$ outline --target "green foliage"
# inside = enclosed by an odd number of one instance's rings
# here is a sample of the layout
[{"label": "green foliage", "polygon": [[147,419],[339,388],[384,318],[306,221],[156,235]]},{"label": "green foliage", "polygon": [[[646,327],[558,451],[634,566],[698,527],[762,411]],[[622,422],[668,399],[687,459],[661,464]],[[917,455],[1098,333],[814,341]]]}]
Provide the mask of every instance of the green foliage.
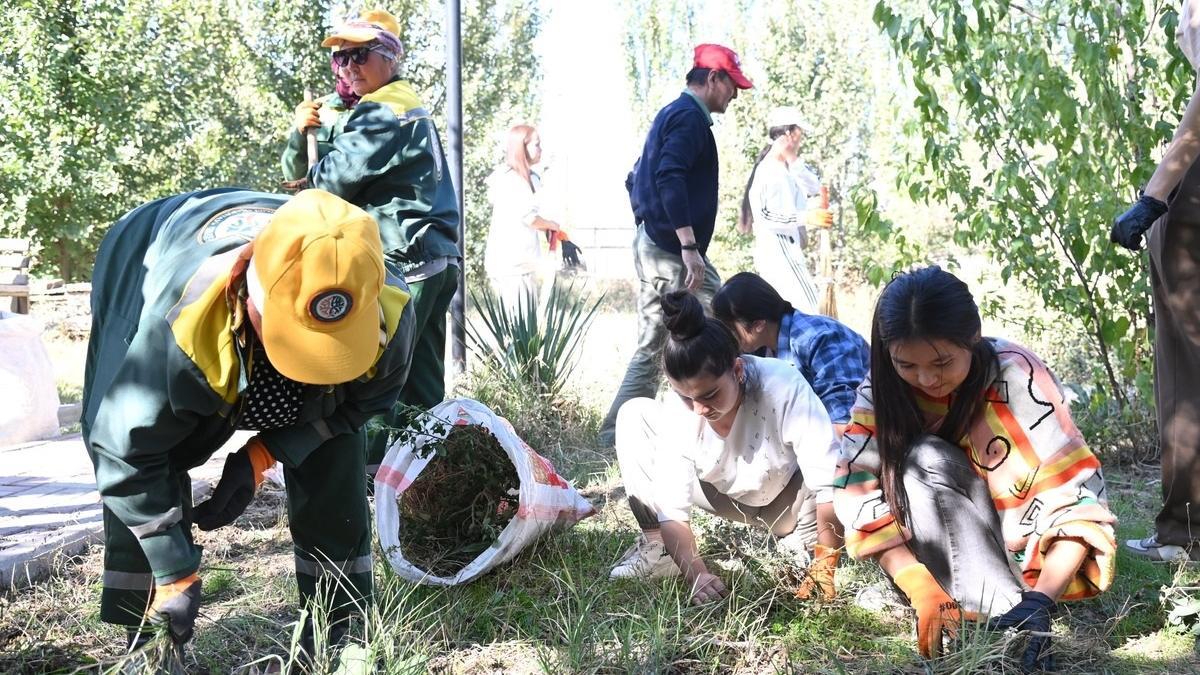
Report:
[{"label": "green foliage", "polygon": [[909,132],[919,143],[907,153],[898,182],[916,200],[949,205],[954,214],[953,241],[960,246],[985,248],[1005,282],[1017,279],[1039,295],[1046,307],[1071,318],[1094,356],[1093,381],[1100,390],[1123,406],[1130,386],[1142,387],[1149,366],[1146,351],[1147,281],[1143,263],[1108,242],[1108,225],[1154,168],[1147,151],[1169,138],[1174,123],[1152,112],[1165,107],[1176,111],[1191,88],[1191,73],[1178,67],[1179,55],[1167,41],[1175,26],[1175,11],[1159,3],[1160,16],[1147,16],[1145,3],[1048,0],[1020,7],[1005,0],[906,2],[883,0],[875,7],[874,20],[884,30],[910,75],[917,118]]},{"label": "green foliage", "polygon": [[[874,200],[874,187],[893,147],[892,107],[886,93],[893,83],[880,75],[879,63],[887,63],[886,42],[879,36],[845,28],[870,22],[869,9],[862,3],[846,3],[835,0],[804,0],[782,3],[751,0],[715,5],[694,0],[626,0],[628,71],[639,128],[647,129],[658,109],[681,91],[696,42],[720,40],[737,51],[756,88],[740,93],[726,114],[715,116],[714,127],[720,158],[720,208],[711,256],[724,277],[752,268],[751,238],[738,234],[734,228],[746,183],[756,158],[768,143],[766,119],[771,108],[781,105],[798,106],[813,129],[800,151],[801,160],[814,167],[830,190],[835,220],[835,246],[842,247],[849,240],[879,241],[884,227],[881,220],[865,221],[856,205],[858,199]],[[853,270],[863,266],[894,267],[896,248],[861,245],[846,253]]]},{"label": "green foliage", "polygon": [[[31,237],[38,250],[36,273],[76,280],[89,277],[95,250],[110,224],[126,211],[146,201],[183,191],[227,185],[277,192],[280,154],[293,110],[306,86],[320,93],[333,89],[327,52],[319,47],[330,16],[343,16],[346,3],[273,0],[95,0],[19,0],[0,14],[0,122],[5,130],[0,142],[0,235]],[[530,109],[538,69],[531,45],[539,26],[536,0],[464,2],[463,23],[465,173],[469,254],[477,254],[484,237],[471,234],[486,227],[484,208],[473,195],[483,195],[482,182],[497,155],[494,145],[470,141],[487,138],[513,115]],[[403,72],[430,105],[445,136],[445,3],[429,0],[402,0],[383,4],[401,19],[408,54]]]},{"label": "green foliage", "polygon": [[304,69],[301,54],[315,54],[326,4],[259,0],[252,5],[214,0],[195,2],[49,0],[18,3],[0,15],[0,117],[6,133],[0,152],[0,232],[29,236],[41,251],[35,272],[54,272],[70,281],[88,276],[94,251],[109,224],[123,212],[144,201],[190,189],[233,183],[266,190],[275,185],[279,134],[286,122],[287,101],[298,100],[301,81],[314,75],[315,58]]},{"label": "green foliage", "polygon": [[522,299],[515,308],[506,305],[486,287],[479,293],[471,292],[472,303],[479,309],[479,315],[468,320],[467,333],[469,341],[487,368],[512,382],[530,384],[540,396],[551,401],[557,398],[567,384],[577,362],[584,339],[603,297],[591,301],[590,295],[576,290],[575,284],[556,282],[548,293],[544,306],[540,308],[534,298]]},{"label": "green foliage", "polygon": [[455,575],[495,542],[517,511],[520,482],[514,465],[494,435],[485,427],[474,425],[454,425],[447,420],[430,419],[422,421],[422,432],[434,438],[424,443],[417,452],[424,458],[434,455],[417,479],[399,496],[400,532],[400,551],[408,561],[429,574],[446,577]]}]

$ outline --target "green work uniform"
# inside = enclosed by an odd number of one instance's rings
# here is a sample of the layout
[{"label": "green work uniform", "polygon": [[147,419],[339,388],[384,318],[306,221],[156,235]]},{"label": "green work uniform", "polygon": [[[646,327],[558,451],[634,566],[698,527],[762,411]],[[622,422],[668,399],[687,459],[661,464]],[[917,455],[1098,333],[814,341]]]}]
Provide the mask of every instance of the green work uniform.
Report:
[{"label": "green work uniform", "polygon": [[[317,158],[327,155],[332,148],[334,138],[341,134],[352,111],[336,93],[331,93],[319,99],[318,117],[321,123],[315,130],[317,141]],[[294,128],[289,133],[285,148],[281,156],[282,172],[285,180],[292,181],[305,178],[308,173],[307,138]]]},{"label": "green work uniform", "polygon": [[[339,131],[336,120],[319,132],[328,136],[328,151],[319,150],[321,157],[308,173],[309,185],[332,193],[364,209],[378,220],[385,256],[401,269],[411,289],[417,327],[412,370],[398,400],[403,404],[427,409],[444,399],[444,358],[446,342],[446,314],[457,287],[461,254],[458,244],[459,215],[456,196],[434,122],[407,81],[396,79],[360,99]],[[385,455],[388,437],[381,433],[369,441],[368,464],[373,472]],[[393,426],[399,426],[401,417],[394,411],[382,420]]]},{"label": "green work uniform", "polygon": [[[249,394],[256,337],[245,319],[245,269],[248,245],[287,197],[227,188],[160,199],[133,210],[114,225],[101,244],[93,274],[92,327],[85,372],[82,427],[104,507],[105,551],[101,620],[133,626],[141,622],[153,585],[171,582],[197,572],[201,551],[192,541],[189,470],[203,463],[233,435]],[[289,516],[301,602],[309,602],[324,579],[334,615],[348,613],[349,602],[370,599],[372,566],[369,511],[361,475],[365,468],[364,422],[392,407],[404,382],[412,352],[414,313],[403,281],[391,267],[381,294],[380,345],[374,365],[356,381],[330,386],[303,385],[296,401],[297,415],[291,426],[260,431],[258,437],[284,466]]]}]

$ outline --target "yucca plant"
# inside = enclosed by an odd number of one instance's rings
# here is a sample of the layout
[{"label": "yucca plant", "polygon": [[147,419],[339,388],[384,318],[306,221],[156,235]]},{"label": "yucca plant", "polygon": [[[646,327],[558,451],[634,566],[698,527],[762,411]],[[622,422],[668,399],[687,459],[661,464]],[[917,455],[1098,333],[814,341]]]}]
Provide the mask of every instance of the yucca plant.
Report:
[{"label": "yucca plant", "polygon": [[580,347],[604,295],[593,302],[589,293],[576,289],[576,282],[556,282],[549,291],[544,305],[540,307],[534,298],[523,299],[516,307],[507,306],[487,287],[481,293],[471,292],[472,301],[478,309],[478,319],[469,319],[467,333],[472,346],[488,368],[505,378],[530,385],[545,398],[553,400],[558,397],[577,364]]}]

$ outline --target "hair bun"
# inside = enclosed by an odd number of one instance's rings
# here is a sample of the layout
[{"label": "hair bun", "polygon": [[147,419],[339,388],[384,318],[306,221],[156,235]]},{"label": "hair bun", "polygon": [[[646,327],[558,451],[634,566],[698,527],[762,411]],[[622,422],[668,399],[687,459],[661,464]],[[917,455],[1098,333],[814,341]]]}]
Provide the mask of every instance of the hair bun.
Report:
[{"label": "hair bun", "polygon": [[670,338],[678,343],[695,337],[702,333],[705,327],[705,313],[699,300],[687,290],[676,290],[663,295],[660,301],[664,316],[664,324],[670,334]]}]

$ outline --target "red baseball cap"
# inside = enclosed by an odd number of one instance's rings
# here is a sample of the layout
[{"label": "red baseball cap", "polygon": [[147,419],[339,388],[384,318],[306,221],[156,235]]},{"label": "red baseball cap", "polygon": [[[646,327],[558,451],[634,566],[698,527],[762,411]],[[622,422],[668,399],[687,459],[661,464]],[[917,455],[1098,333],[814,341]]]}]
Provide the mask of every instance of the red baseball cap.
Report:
[{"label": "red baseball cap", "polygon": [[740,70],[740,60],[737,54],[729,48],[720,45],[707,43],[695,46],[693,68],[705,68],[723,71],[728,75],[739,89],[749,89],[754,86],[749,79]]}]

